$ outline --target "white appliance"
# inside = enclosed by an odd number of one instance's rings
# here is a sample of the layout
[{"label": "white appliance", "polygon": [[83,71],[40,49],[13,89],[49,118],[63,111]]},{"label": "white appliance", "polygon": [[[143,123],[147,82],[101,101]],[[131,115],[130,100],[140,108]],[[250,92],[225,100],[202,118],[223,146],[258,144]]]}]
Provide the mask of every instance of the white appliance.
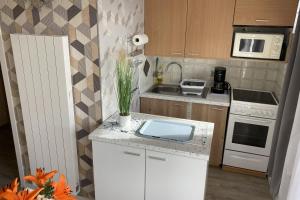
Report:
[{"label": "white appliance", "polygon": [[271,92],[239,89],[233,89],[231,96],[231,105],[227,131],[223,163],[225,165],[259,171],[266,172],[268,164],[272,141],[276,116],[277,115],[278,103],[276,99]]},{"label": "white appliance", "polygon": [[14,60],[17,77],[24,123],[25,134],[27,143],[31,174],[35,173],[36,168],[45,168],[46,171],[56,170],[65,175],[74,193],[79,193],[79,177],[74,112],[74,108],[72,88],[71,74],[68,36],[48,36],[28,35],[12,34],[11,37]]},{"label": "white appliance", "polygon": [[283,42],[284,40],[284,35],[282,34],[257,33],[237,33],[239,32],[235,33],[235,38],[234,40],[232,56],[236,57],[255,58],[268,59],[272,59],[279,60],[281,55]]}]

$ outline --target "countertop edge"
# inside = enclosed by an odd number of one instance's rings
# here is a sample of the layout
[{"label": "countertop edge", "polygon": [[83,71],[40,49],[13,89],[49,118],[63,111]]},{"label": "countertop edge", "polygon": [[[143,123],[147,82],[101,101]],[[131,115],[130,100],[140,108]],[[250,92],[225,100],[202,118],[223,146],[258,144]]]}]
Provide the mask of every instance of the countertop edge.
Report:
[{"label": "countertop edge", "polygon": [[[142,94],[141,93],[140,98],[149,98],[165,100],[176,101],[191,103],[197,103],[202,104],[219,106],[230,107],[230,98],[228,94],[228,102],[222,101],[218,101],[211,99],[205,99],[197,98],[182,96],[175,96],[162,94],[158,94],[147,92],[146,92]],[[212,95],[216,95],[218,94],[214,94]],[[209,95],[211,95],[210,93]]]}]

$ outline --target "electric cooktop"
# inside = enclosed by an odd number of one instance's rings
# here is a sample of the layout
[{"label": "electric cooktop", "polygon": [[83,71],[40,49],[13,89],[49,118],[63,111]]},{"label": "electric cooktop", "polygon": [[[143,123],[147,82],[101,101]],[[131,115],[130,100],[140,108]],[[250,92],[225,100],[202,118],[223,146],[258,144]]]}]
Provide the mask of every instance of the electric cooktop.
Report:
[{"label": "electric cooktop", "polygon": [[274,105],[278,105],[278,104],[271,92],[259,91],[251,90],[237,89],[233,89],[232,93],[233,97],[232,96],[233,100],[240,101],[256,103]]}]

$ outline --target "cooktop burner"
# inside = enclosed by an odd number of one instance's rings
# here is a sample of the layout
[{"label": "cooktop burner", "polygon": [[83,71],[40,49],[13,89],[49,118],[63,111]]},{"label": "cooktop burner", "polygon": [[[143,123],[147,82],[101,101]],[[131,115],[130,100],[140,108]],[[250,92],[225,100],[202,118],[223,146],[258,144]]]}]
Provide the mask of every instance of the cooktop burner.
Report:
[{"label": "cooktop burner", "polygon": [[277,103],[273,96],[270,92],[257,91],[249,90],[237,89],[233,89],[233,93],[232,91],[233,96],[233,100],[248,102],[259,103],[264,104],[277,105]]}]

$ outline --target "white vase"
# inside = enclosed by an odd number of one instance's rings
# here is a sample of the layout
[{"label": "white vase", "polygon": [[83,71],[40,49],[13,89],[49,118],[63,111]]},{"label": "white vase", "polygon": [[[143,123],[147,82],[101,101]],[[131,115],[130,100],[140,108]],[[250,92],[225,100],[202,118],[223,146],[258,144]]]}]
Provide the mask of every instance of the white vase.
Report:
[{"label": "white vase", "polygon": [[120,114],[119,119],[119,126],[120,126],[122,130],[130,130],[131,126],[131,115],[125,116],[121,116]]}]

